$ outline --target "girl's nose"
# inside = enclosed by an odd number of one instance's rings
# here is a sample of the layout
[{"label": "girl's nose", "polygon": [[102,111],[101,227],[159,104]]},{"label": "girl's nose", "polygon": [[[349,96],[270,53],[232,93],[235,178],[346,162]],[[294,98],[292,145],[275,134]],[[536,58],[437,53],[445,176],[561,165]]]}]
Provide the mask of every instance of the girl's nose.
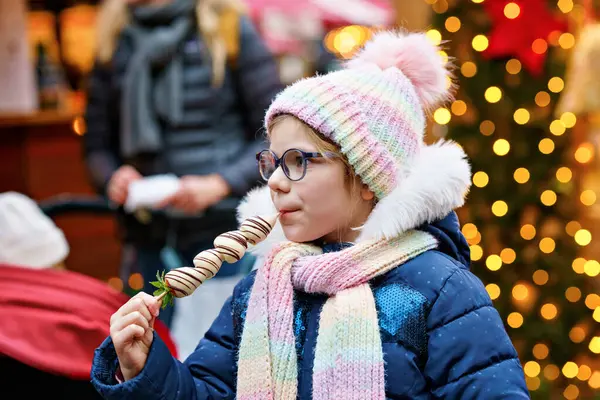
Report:
[{"label": "girl's nose", "polygon": [[286,193],[290,191],[291,182],[285,175],[281,167],[278,167],[274,172],[269,179],[267,184],[272,191],[277,192],[281,192]]}]

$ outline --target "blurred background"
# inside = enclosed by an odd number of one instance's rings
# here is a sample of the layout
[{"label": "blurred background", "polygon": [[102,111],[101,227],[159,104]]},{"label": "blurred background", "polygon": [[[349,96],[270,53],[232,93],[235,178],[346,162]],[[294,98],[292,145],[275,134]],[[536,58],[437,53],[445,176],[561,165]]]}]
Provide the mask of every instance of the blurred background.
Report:
[{"label": "blurred background", "polygon": [[[454,80],[458,87],[455,102],[431,112],[427,141],[450,138],[462,145],[472,160],[473,184],[466,206],[458,210],[463,232],[471,246],[472,270],[482,280],[501,315],[523,363],[532,399],[600,399],[600,203],[600,162],[597,156],[600,140],[600,0],[244,0],[250,18],[276,60],[280,79],[284,83],[338,68],[378,29],[393,27],[426,31],[429,38],[443,48],[442,55],[455,63]],[[131,296],[145,286],[143,277],[128,261],[128,248],[121,242],[112,204],[92,187],[83,156],[82,141],[87,131],[85,113],[89,75],[95,60],[97,18],[100,1],[0,0],[0,192],[13,191],[24,193],[34,199],[65,233],[71,249],[66,262],[68,268],[106,282],[112,287]]]}]

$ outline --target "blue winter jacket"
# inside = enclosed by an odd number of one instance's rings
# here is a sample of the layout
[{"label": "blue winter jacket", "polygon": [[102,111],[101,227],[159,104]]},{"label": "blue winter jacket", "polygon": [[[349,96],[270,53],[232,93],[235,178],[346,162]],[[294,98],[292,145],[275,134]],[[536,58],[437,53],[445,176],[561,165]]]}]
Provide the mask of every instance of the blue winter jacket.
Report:
[{"label": "blue winter jacket", "polygon": [[[421,228],[433,234],[439,241],[438,248],[424,253],[384,275],[370,281],[376,299],[385,364],[386,382],[385,390],[387,399],[529,399],[520,361],[500,318],[480,280],[469,271],[469,248],[460,231],[457,216],[453,213],[441,221]],[[92,382],[105,399],[144,399],[148,400],[203,399],[234,399],[236,388],[236,361],[249,295],[255,276],[251,274],[239,284],[208,332],[192,355],[182,363],[172,358],[163,342],[156,335],[146,365],[137,377],[122,384],[116,383],[115,373],[118,362],[110,337],[96,350],[92,371]],[[298,399],[311,399],[312,373],[319,315],[325,296],[296,292],[294,325],[298,357]],[[328,251],[340,250],[338,245],[323,250]]]}]

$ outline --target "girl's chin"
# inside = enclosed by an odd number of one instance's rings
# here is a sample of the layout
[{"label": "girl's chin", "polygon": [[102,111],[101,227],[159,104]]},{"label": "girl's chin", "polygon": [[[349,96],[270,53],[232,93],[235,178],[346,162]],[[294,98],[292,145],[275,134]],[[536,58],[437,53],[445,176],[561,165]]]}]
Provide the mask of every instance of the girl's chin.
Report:
[{"label": "girl's chin", "polygon": [[319,236],[311,235],[299,226],[297,225],[291,224],[289,225],[282,225],[283,231],[285,236],[287,240],[298,243],[305,243],[312,242],[320,238]]}]

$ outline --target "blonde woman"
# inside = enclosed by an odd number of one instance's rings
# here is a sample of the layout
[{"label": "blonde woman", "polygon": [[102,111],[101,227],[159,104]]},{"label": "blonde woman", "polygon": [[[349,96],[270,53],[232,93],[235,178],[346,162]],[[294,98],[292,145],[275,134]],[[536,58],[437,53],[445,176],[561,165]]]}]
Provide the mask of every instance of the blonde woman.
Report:
[{"label": "blonde woman", "polygon": [[[240,198],[260,179],[255,167],[255,153],[264,145],[257,139],[265,111],[273,97],[281,88],[275,61],[250,22],[238,0],[106,0],[99,13],[97,63],[90,78],[87,117],[88,132],[85,137],[85,155],[91,177],[97,188],[118,205],[123,205],[127,198],[129,184],[143,176],[171,173],[181,177],[181,189],[161,205],[177,213],[155,215],[142,223],[132,215],[119,212],[125,239],[136,249],[138,262],[146,283],[154,279],[157,271],[170,267],[168,260],[177,259],[172,264],[191,263],[193,256],[203,249],[211,247],[213,238],[222,232],[236,227],[235,210]],[[246,258],[236,265],[224,267],[218,277],[237,276],[240,270],[251,270],[252,258]],[[173,314],[167,312],[160,317],[169,325]],[[143,289],[151,293],[152,286]]]}]

